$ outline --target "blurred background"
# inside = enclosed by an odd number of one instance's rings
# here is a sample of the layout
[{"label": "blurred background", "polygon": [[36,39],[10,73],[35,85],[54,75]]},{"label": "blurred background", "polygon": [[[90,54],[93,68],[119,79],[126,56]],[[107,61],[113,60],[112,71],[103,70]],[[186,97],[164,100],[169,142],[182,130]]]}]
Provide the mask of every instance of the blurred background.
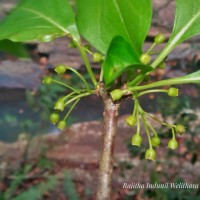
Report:
[{"label": "blurred background", "polygon": [[[49,122],[49,115],[56,100],[59,96],[68,92],[65,88],[55,85],[45,86],[40,83],[43,76],[49,74],[78,88],[82,85],[73,74],[67,73],[62,77],[57,77],[53,69],[57,64],[65,64],[75,68],[87,79],[88,77],[81,59],[76,49],[68,48],[69,42],[67,38],[58,38],[54,41],[49,43],[15,43],[5,40],[0,42],[0,200],[14,199],[19,200],[28,199],[35,200],[39,199],[58,200],[94,200],[97,184],[98,161],[101,144],[101,124],[103,108],[102,101],[95,96],[91,96],[83,99],[74,110],[68,121],[68,128],[61,132]],[[157,199],[178,200],[200,199],[200,189],[123,189],[123,182],[148,183],[167,183],[165,182],[200,184],[200,108],[200,85],[179,85],[180,93],[179,98],[158,94],[151,94],[140,98],[142,108],[165,121],[176,124],[180,123],[187,127],[185,134],[178,137],[179,147],[177,151],[170,151],[167,147],[167,143],[171,136],[170,131],[158,124],[154,123],[162,142],[161,146],[157,152],[157,158],[155,162],[144,161],[145,145],[140,148],[131,146],[131,137],[135,132],[135,128],[130,128],[124,123],[125,119],[132,111],[132,102],[127,100],[121,105],[118,129],[115,146],[112,200]],[[200,69],[200,37],[196,37],[178,46],[168,57],[166,64],[166,69],[160,69],[156,72],[151,74],[152,81],[184,75]],[[154,13],[152,27],[148,35],[144,49],[146,49],[151,45],[156,34],[162,32],[168,37],[172,29],[175,7],[175,0],[154,0]],[[0,0],[0,21],[16,4],[17,0]],[[92,62],[96,77],[99,73],[99,66]],[[157,50],[162,49],[164,44],[159,46]]]}]

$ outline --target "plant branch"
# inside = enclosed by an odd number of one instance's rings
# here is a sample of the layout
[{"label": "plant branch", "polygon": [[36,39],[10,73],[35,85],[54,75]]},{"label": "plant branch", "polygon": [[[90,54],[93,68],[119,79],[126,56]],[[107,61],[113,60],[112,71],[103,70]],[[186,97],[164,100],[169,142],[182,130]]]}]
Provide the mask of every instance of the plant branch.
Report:
[{"label": "plant branch", "polygon": [[76,70],[71,67],[67,66],[66,68],[73,72],[82,80],[85,85],[87,90],[90,91],[90,88],[87,82],[81,74]]},{"label": "plant branch", "polygon": [[138,98],[139,97],[146,94],[151,93],[157,93],[164,92],[165,93],[169,90],[163,89],[153,89],[155,90],[150,90],[144,91],[138,94]]},{"label": "plant branch", "polygon": [[152,144],[150,135],[147,124],[147,121],[143,112],[142,111],[141,116],[144,126],[145,130],[148,138],[149,148],[152,149]]},{"label": "plant branch", "polygon": [[74,41],[77,47],[78,48],[83,59],[87,70],[92,82],[95,87],[97,86],[97,82],[93,73],[90,63],[84,48],[80,45],[82,44],[77,43],[79,42]]},{"label": "plant branch", "polygon": [[65,106],[76,100],[86,96],[88,96],[92,94],[92,92],[85,92],[87,93],[83,93],[76,96],[71,99],[65,103]]},{"label": "plant branch", "polygon": [[124,90],[125,94],[127,92],[131,93],[130,92],[148,89],[158,87],[170,85],[182,84],[195,83],[200,83],[200,69],[199,71],[192,73],[188,75],[175,78],[168,79],[155,82],[150,84],[138,86],[134,86],[127,88],[129,89]]},{"label": "plant branch", "polygon": [[65,121],[68,117],[78,102],[79,102],[80,98],[76,100],[75,103],[71,106],[69,110],[65,116],[63,120]]},{"label": "plant branch", "polygon": [[103,81],[104,70],[102,65],[101,67],[100,75],[100,79],[98,80]]},{"label": "plant branch", "polygon": [[120,104],[118,103],[114,103],[111,98],[107,94],[103,88],[103,84],[101,84],[99,90],[104,102],[103,126],[102,137],[102,150],[100,159],[99,172],[98,184],[97,193],[97,200],[110,200],[111,192],[112,170],[113,172],[113,159],[114,141],[116,133],[118,117],[118,112]]},{"label": "plant branch", "polygon": [[68,88],[69,89],[70,89],[76,93],[79,93],[79,91],[72,87],[60,81],[58,81],[54,79],[52,79],[52,82],[56,83]]}]

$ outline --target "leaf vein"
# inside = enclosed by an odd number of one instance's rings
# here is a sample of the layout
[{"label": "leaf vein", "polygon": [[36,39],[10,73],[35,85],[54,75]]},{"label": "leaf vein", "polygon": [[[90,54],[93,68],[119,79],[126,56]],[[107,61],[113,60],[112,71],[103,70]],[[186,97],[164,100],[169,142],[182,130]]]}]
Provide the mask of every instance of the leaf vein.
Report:
[{"label": "leaf vein", "polygon": [[68,34],[70,33],[58,23],[51,19],[47,16],[43,14],[36,10],[31,9],[26,7],[20,7],[23,9],[27,11],[27,12],[31,12],[32,13],[39,16],[40,17],[44,19],[61,30]]}]

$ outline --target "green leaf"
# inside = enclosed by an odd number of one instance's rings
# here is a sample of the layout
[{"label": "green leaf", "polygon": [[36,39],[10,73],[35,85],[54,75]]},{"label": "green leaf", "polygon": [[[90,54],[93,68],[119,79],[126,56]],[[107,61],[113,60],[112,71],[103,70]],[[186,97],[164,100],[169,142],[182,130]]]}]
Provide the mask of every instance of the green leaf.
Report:
[{"label": "green leaf", "polygon": [[80,200],[78,192],[77,193],[76,188],[71,176],[69,172],[64,172],[64,185],[63,183],[64,189],[63,187],[64,191],[64,192],[69,199],[72,200]]},{"label": "green leaf", "polygon": [[13,42],[9,40],[1,40],[0,43],[0,51],[5,52],[11,54],[20,58],[27,58],[29,57],[26,49],[24,44],[16,42]]},{"label": "green leaf", "polygon": [[135,69],[139,69],[145,72],[149,71],[150,67],[143,65],[141,65],[137,56],[135,52],[129,43],[121,37],[117,35],[112,41],[108,50],[105,60],[104,65],[103,63],[104,78],[106,85],[109,85],[117,78],[126,70]]},{"label": "green leaf", "polygon": [[200,70],[197,71],[192,73],[184,76],[171,79],[172,83],[170,84],[179,84],[194,83],[200,83]]},{"label": "green leaf", "polygon": [[22,192],[16,197],[11,199],[16,200],[28,200],[26,199],[32,200],[36,200],[41,199],[44,193],[55,188],[57,184],[57,179],[55,177],[51,176],[52,177],[48,178],[47,182],[38,184],[39,185],[33,186],[31,187],[24,192]]},{"label": "green leaf", "polygon": [[152,64],[153,69],[180,43],[189,38],[200,33],[200,0],[176,0],[176,10],[175,21],[172,33],[170,39],[168,43],[161,53],[157,58]]},{"label": "green leaf", "polygon": [[76,0],[77,8],[77,24],[79,31],[95,48],[103,53],[106,53],[110,43],[112,39],[116,36],[121,36],[129,42],[137,53],[141,53],[143,43],[145,39],[151,23],[152,11],[152,1],[150,0],[112,0],[106,1],[108,0]]},{"label": "green leaf", "polygon": [[178,44],[191,37],[200,33],[200,0],[189,0],[191,1],[185,0],[176,0],[176,10],[175,21],[173,31],[171,36],[170,41],[173,41],[173,43]]},{"label": "green leaf", "polygon": [[188,75],[183,76],[175,78],[164,80],[153,83],[146,85],[131,87],[132,88],[131,91],[141,90],[153,88],[158,87],[169,85],[183,84],[194,83],[200,83],[200,70],[197,71]]},{"label": "green leaf", "polygon": [[73,13],[68,1],[69,0],[53,0],[49,1],[45,0],[21,0],[17,7],[1,22],[0,27],[0,40],[9,39],[15,42],[30,41],[38,40],[43,42],[47,42],[52,40],[56,37],[62,36],[70,34],[77,40],[79,39],[78,31],[77,30]]}]

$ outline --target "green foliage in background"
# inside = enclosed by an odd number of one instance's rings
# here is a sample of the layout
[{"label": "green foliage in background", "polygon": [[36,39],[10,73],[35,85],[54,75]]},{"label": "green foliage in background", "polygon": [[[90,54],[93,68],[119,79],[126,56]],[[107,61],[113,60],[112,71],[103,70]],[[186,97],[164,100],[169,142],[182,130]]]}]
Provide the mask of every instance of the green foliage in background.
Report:
[{"label": "green foliage in background", "polygon": [[50,190],[54,189],[57,183],[57,181],[55,177],[52,177],[48,178],[48,179],[46,183],[40,183],[39,185],[32,187],[26,191],[14,198],[12,199],[15,200],[28,200],[26,199],[33,200],[37,200],[41,199],[44,193]]},{"label": "green foliage in background", "polygon": [[77,192],[74,184],[72,180],[72,178],[69,172],[65,172],[64,175],[64,181],[63,185],[64,189],[63,189],[67,197],[71,200],[80,200],[80,198]]}]

